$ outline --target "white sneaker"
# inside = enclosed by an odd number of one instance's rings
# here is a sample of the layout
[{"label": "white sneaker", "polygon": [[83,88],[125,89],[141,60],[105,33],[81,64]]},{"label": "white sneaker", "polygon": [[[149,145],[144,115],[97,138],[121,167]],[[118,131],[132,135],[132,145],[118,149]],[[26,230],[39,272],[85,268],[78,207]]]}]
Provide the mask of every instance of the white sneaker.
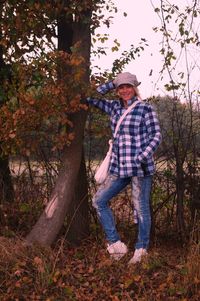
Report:
[{"label": "white sneaker", "polygon": [[110,256],[116,260],[120,260],[127,252],[128,251],[127,247],[124,243],[119,240],[118,241],[110,245],[108,245],[107,250],[109,252]]},{"label": "white sneaker", "polygon": [[147,250],[143,248],[139,248],[141,249],[136,249],[133,256],[129,262],[128,264],[135,264],[141,262],[142,258],[143,258],[148,255]]}]

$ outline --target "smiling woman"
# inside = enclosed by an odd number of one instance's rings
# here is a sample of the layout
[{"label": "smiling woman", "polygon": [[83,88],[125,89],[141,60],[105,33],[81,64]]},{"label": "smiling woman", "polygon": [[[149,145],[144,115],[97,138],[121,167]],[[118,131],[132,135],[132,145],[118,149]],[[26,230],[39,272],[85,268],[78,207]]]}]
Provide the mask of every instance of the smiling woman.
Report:
[{"label": "smiling woman", "polygon": [[124,72],[124,73],[119,74],[115,80],[113,82],[116,88],[117,95],[118,95],[120,99],[122,99],[123,102],[125,107],[128,107],[128,100],[132,99],[135,95],[136,96],[139,98],[141,98],[137,87],[142,83],[140,82],[138,82],[137,78],[135,75],[128,72]]},{"label": "smiling woman", "polygon": [[124,104],[125,107],[129,106],[127,104],[129,99],[130,99],[136,95],[135,90],[132,85],[128,84],[124,84],[120,85],[117,89],[117,93],[120,99],[121,98],[123,100]]},{"label": "smiling woman", "polygon": [[100,94],[105,94],[111,90],[115,89],[119,99],[113,100],[88,98],[87,103],[95,106],[109,115],[113,136],[109,171],[106,179],[100,186],[93,198],[93,205],[96,210],[100,222],[105,232],[107,241],[107,251],[113,259],[118,260],[122,258],[128,251],[126,245],[121,241],[118,233],[116,227],[112,212],[109,206],[109,201],[121,191],[130,183],[132,187],[132,200],[137,214],[138,222],[138,237],[135,246],[134,257],[130,260],[130,264],[140,262],[142,258],[147,255],[147,251],[149,244],[150,229],[151,225],[150,206],[149,201],[151,189],[152,177],[154,173],[154,168],[153,155],[160,143],[161,139],[160,128],[157,117],[153,109],[149,104],[142,101],[138,96],[138,92],[137,88],[139,83],[136,76],[128,72],[118,74],[114,80],[101,85],[97,90]]}]

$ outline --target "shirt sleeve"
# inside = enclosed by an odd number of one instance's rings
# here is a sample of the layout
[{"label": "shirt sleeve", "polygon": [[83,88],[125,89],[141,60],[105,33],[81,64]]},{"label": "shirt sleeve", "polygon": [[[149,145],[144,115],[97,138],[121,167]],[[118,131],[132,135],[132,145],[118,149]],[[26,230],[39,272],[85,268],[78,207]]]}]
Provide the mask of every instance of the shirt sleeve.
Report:
[{"label": "shirt sleeve", "polygon": [[[114,101],[100,98],[94,98],[88,97],[86,100],[88,104],[90,104],[100,109],[106,113],[110,115],[112,110],[112,102]],[[110,81],[101,85],[97,88],[97,92],[101,94],[102,95],[104,95],[115,88],[115,87],[112,81]]]},{"label": "shirt sleeve", "polygon": [[109,81],[109,82],[104,83],[100,85],[97,89],[97,93],[98,92],[102,95],[104,95],[114,89],[115,89],[115,85],[114,85],[113,81]]},{"label": "shirt sleeve", "polygon": [[162,139],[160,127],[156,112],[153,109],[149,104],[148,109],[145,115],[144,120],[147,129],[149,140],[149,142],[147,146],[143,151],[140,155],[139,153],[138,159],[140,162],[145,163],[145,160],[152,156],[157,149],[160,144]]}]

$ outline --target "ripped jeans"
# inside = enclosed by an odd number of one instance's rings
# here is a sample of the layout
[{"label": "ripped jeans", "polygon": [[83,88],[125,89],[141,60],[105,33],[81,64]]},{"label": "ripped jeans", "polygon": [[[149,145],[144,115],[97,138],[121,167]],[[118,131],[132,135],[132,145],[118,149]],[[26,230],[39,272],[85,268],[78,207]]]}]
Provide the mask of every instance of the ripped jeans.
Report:
[{"label": "ripped jeans", "polygon": [[101,185],[96,193],[93,198],[93,205],[96,209],[99,220],[104,230],[107,239],[109,243],[113,243],[121,239],[120,238],[116,228],[114,217],[111,209],[109,206],[109,201],[121,191],[130,183],[132,188],[132,199],[135,209],[137,213],[138,223],[138,235],[137,240],[135,245],[135,249],[143,248],[147,249],[149,245],[151,222],[150,201],[150,197],[152,180],[152,176],[138,177],[119,178],[113,175],[109,175],[105,182]]}]

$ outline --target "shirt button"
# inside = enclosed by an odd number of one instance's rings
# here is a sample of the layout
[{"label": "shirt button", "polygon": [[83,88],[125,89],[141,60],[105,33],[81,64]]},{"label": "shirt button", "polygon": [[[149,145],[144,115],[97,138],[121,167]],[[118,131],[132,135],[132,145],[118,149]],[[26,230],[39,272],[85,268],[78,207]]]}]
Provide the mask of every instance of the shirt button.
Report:
[{"label": "shirt button", "polygon": [[125,162],[123,160],[122,165],[125,165]]}]

